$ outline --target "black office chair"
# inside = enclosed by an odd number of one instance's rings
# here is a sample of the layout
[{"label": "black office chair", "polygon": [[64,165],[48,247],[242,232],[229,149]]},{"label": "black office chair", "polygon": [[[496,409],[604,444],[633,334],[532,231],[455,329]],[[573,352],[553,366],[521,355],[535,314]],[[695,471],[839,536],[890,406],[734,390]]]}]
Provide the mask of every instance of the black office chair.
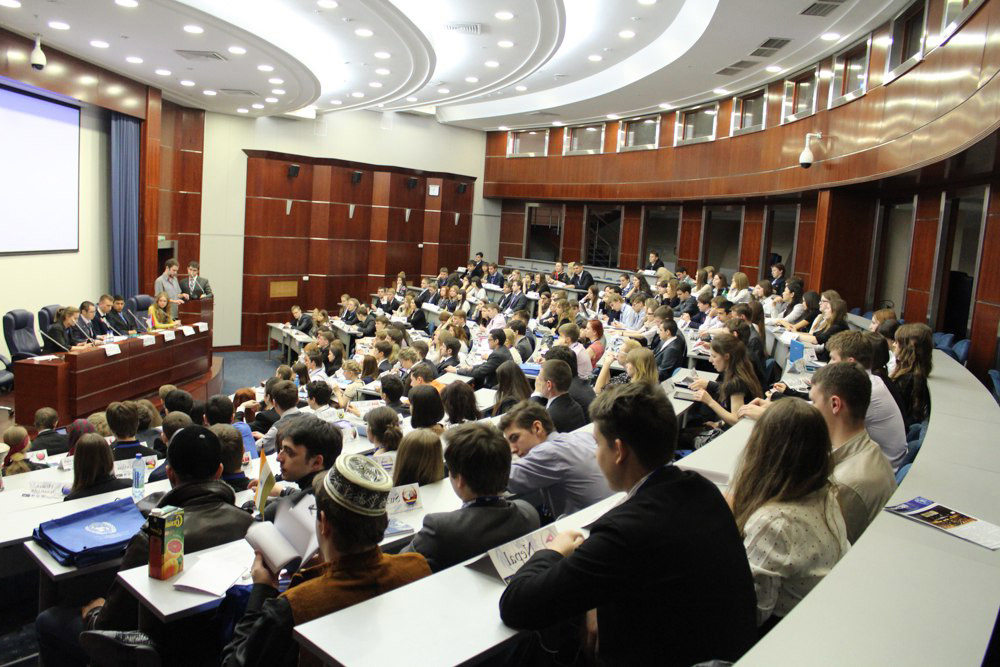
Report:
[{"label": "black office chair", "polygon": [[10,363],[8,359],[2,355],[0,355],[0,391],[8,391],[13,389],[14,381],[14,377]]},{"label": "black office chair", "polygon": [[3,316],[3,332],[7,347],[12,356],[13,362],[42,354],[39,345],[34,327],[34,317],[28,310],[16,309],[8,312]]},{"label": "black office chair", "polygon": [[[146,330],[145,320],[148,309],[154,303],[154,299],[151,295],[139,294],[126,299],[126,308],[131,311],[141,324],[138,328],[141,330]],[[126,314],[125,316],[131,326],[135,325],[130,316]]]},{"label": "black office chair", "polygon": [[62,307],[57,304],[53,304],[44,307],[38,311],[38,323],[40,331],[46,332],[51,324],[56,320],[57,311]]}]

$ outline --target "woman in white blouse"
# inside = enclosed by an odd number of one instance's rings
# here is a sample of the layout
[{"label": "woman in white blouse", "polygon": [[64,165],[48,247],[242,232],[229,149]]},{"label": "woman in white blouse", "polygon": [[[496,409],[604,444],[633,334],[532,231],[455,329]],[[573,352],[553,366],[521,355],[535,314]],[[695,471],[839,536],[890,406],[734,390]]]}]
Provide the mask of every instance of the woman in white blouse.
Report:
[{"label": "woman in white blouse", "polygon": [[832,470],[831,444],[824,418],[818,410],[803,400],[788,398],[775,402],[756,424],[747,444],[733,481],[730,500],[738,528],[743,536],[757,595],[758,623],[763,634],[786,615],[832,568],[849,548],[845,525],[830,477]]},{"label": "woman in white blouse", "polygon": [[733,304],[746,303],[750,302],[751,296],[748,277],[744,272],[735,272],[732,278],[730,288],[726,298]]}]

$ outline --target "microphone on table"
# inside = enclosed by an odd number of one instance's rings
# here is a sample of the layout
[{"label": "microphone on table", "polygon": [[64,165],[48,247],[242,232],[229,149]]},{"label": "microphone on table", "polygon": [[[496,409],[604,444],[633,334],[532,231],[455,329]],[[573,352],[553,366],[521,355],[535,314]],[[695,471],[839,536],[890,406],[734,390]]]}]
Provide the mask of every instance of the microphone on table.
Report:
[{"label": "microphone on table", "polygon": [[144,331],[148,331],[148,327],[141,323],[135,314],[130,309],[126,308],[127,313],[132,316],[133,320],[137,326],[137,329]]},{"label": "microphone on table", "polygon": [[78,320],[75,325],[85,336],[87,340],[87,342],[92,343],[97,343],[92,336],[88,334],[86,330],[79,324]]},{"label": "microphone on table", "polygon": [[69,351],[69,349],[51,337],[46,333],[39,328],[39,333],[48,340],[53,343],[60,347],[64,351]]}]

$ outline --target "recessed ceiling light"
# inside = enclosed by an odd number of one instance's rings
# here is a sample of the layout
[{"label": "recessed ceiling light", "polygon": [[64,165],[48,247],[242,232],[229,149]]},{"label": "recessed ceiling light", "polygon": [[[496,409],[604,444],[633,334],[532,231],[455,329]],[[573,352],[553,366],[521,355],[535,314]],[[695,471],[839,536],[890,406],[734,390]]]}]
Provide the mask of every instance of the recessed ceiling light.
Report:
[{"label": "recessed ceiling light", "polygon": [[387,59],[391,58],[391,54],[388,52],[382,51],[378,51],[374,53],[374,56],[379,59]]},{"label": "recessed ceiling light", "polygon": [[195,82],[190,80],[181,80],[180,83],[182,86],[189,87],[193,87],[195,84]]},{"label": "recessed ceiling light", "polygon": [[499,20],[505,21],[510,20],[514,18],[514,14],[509,11],[500,11],[496,12],[494,16]]},{"label": "recessed ceiling light", "polygon": [[364,93],[355,91],[357,92],[355,92],[351,93],[351,96],[357,98],[364,98]]},{"label": "recessed ceiling light", "polygon": [[528,90],[527,86],[521,85],[515,86],[515,90],[519,92],[524,92]]},{"label": "recessed ceiling light", "polygon": [[601,56],[597,54],[593,54],[588,56],[588,60],[592,62],[599,62],[603,60],[602,56]]},{"label": "recessed ceiling light", "polygon": [[265,102],[272,104],[279,102],[278,98],[272,97],[267,97],[269,98],[265,98]]},{"label": "recessed ceiling light", "polygon": [[284,83],[283,79],[279,78],[269,78],[268,82],[273,85],[280,85]]},{"label": "recessed ceiling light", "polygon": [[619,116],[615,114],[608,114],[607,113],[606,118],[610,120],[615,120],[619,119]]},{"label": "recessed ceiling light", "polygon": [[771,65],[765,68],[766,71],[770,73],[780,73],[782,70],[781,66]]},{"label": "recessed ceiling light", "polygon": [[171,75],[171,71],[166,69],[161,68],[155,70],[155,74],[162,76],[169,76]]},{"label": "recessed ceiling light", "polygon": [[728,95],[729,93],[730,92],[723,88],[715,88],[712,92],[716,95]]},{"label": "recessed ceiling light", "polygon": [[473,76],[468,76],[470,77],[465,77],[465,81],[469,83],[478,83],[479,79],[478,78]]},{"label": "recessed ceiling light", "polygon": [[623,30],[618,33],[620,38],[626,39],[630,39],[634,38],[636,33],[631,30]]},{"label": "recessed ceiling light", "polygon": [[373,88],[380,88],[384,85],[380,82],[376,81],[371,81],[368,85]]},{"label": "recessed ceiling light", "polygon": [[234,46],[236,45],[228,47],[228,51],[232,54],[237,55],[242,55],[247,52],[245,48],[240,46]]},{"label": "recessed ceiling light", "polygon": [[245,108],[238,108],[237,111],[239,113],[245,114],[249,112],[249,110]]},{"label": "recessed ceiling light", "polygon": [[260,64],[262,65],[258,65],[257,69],[262,72],[271,72],[275,69],[271,66],[266,64]]},{"label": "recessed ceiling light", "polygon": [[668,103],[661,103],[660,105],[659,103],[659,108],[666,110],[673,108],[672,104]]},{"label": "recessed ceiling light", "polygon": [[838,41],[842,36],[838,33],[832,32],[828,32],[821,35],[821,40],[826,41]]},{"label": "recessed ceiling light", "polygon": [[203,94],[207,96],[213,96],[217,95],[217,91],[207,89],[203,91]]},{"label": "recessed ceiling light", "polygon": [[502,48],[510,48],[514,46],[513,42],[509,40],[502,40],[498,41],[497,45]]},{"label": "recessed ceiling light", "polygon": [[263,104],[257,103],[255,103],[250,106],[255,109],[261,109],[265,108]]},{"label": "recessed ceiling light", "polygon": [[90,41],[90,45],[93,47],[102,49],[109,48],[109,43],[104,41],[95,39]]},{"label": "recessed ceiling light", "polygon": [[201,26],[190,24],[184,26],[183,29],[186,32],[190,34],[201,34],[205,31]]},{"label": "recessed ceiling light", "polygon": [[359,28],[354,31],[357,36],[361,37],[365,37],[365,38],[373,36],[373,31],[369,29],[365,28]]},{"label": "recessed ceiling light", "polygon": [[13,8],[13,9],[20,8],[21,4],[19,0],[0,0],[0,7]]},{"label": "recessed ceiling light", "polygon": [[406,101],[411,102],[417,102],[419,98],[412,96],[406,98]]},{"label": "recessed ceiling light", "polygon": [[140,64],[144,62],[142,58],[141,57],[133,56],[128,56],[127,58],[126,56],[126,61],[133,64]]},{"label": "recessed ceiling light", "polygon": [[494,68],[499,67],[500,63],[498,61],[492,60],[488,60],[483,64],[487,67]]},{"label": "recessed ceiling light", "polygon": [[272,94],[277,95],[284,95],[286,91],[283,89],[277,88],[272,90]]},{"label": "recessed ceiling light", "polygon": [[497,129],[500,131],[508,131],[509,129],[509,127],[505,126],[499,126]]},{"label": "recessed ceiling light", "polygon": [[376,74],[382,76],[386,76],[390,74],[391,72],[389,69],[385,68],[377,68],[375,71]]},{"label": "recessed ceiling light", "polygon": [[69,30],[70,28],[69,24],[61,21],[50,21],[48,24],[49,27],[56,30]]},{"label": "recessed ceiling light", "polygon": [[317,0],[317,4],[320,8],[327,9],[334,9],[338,7],[338,2],[335,0]]},{"label": "recessed ceiling light", "polygon": [[330,99],[330,104],[335,105],[341,105],[342,103],[342,101],[337,99],[332,99],[331,101]]},{"label": "recessed ceiling light", "polygon": [[138,6],[138,0],[115,0],[115,3],[120,6],[128,8],[134,8]]},{"label": "recessed ceiling light", "polygon": [[558,126],[562,126],[564,124],[560,121],[552,121],[551,125],[558,127]]},{"label": "recessed ceiling light", "polygon": [[704,114],[712,116],[717,115],[717,110],[713,108],[711,109],[706,109]]},{"label": "recessed ceiling light", "polygon": [[655,4],[657,0],[638,0],[639,5],[651,5]]},{"label": "recessed ceiling light", "polygon": [[450,89],[442,87],[442,88],[437,89],[438,94],[448,94],[451,92]]},{"label": "recessed ceiling light", "polygon": [[[89,75],[86,75],[79,77],[78,82],[84,85],[91,85],[95,84],[99,81],[96,77]],[[3,0],[0,0],[0,3],[2,3]],[[0,4],[0,6],[6,6],[4,5]]]}]

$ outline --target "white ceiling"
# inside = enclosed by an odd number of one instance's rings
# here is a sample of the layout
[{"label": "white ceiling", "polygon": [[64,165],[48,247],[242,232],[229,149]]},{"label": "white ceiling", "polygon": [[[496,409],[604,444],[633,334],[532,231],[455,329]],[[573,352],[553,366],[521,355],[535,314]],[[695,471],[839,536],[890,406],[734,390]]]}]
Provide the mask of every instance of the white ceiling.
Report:
[{"label": "white ceiling", "polygon": [[[762,84],[808,65],[858,39],[907,5],[910,0],[817,0],[832,12],[823,17],[801,15],[812,0],[378,0],[15,0],[0,0],[0,26],[24,35],[40,34],[45,44],[164,90],[166,99],[211,111],[252,116],[282,114],[305,108],[323,113],[358,108],[435,114],[439,121],[480,129],[567,124],[642,113],[701,102]],[[750,53],[772,36],[792,40],[771,57],[750,57]],[[189,60],[176,53],[180,50],[209,51],[222,59]],[[742,60],[751,64],[730,77],[716,72]],[[69,29],[52,29],[53,20],[68,24]],[[822,34],[836,32],[840,39],[824,40]],[[92,39],[108,44],[104,49],[91,45]],[[766,66],[781,67],[781,72],[767,72]]]}]

